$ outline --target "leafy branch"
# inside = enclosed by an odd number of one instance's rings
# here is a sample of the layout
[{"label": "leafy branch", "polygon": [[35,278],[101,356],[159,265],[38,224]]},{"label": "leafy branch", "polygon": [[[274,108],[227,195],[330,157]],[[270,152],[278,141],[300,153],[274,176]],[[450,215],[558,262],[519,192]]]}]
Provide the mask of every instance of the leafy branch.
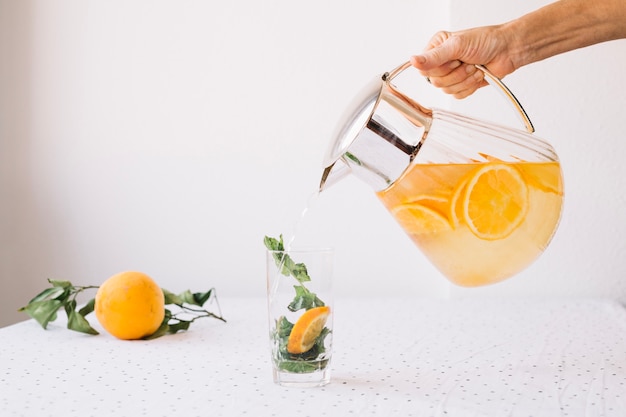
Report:
[{"label": "leafy branch", "polygon": [[214,288],[204,293],[192,293],[188,290],[178,295],[163,289],[166,305],[174,305],[178,307],[179,311],[174,313],[169,309],[165,309],[165,317],[160,327],[152,334],[143,339],[151,340],[167,334],[173,334],[183,330],[187,330],[195,320],[208,317],[217,319],[223,322],[227,321],[220,315],[215,314],[201,308],[196,308],[191,306],[203,307],[206,302],[212,298],[216,299],[215,300],[219,311],[220,310]]},{"label": "leafy branch", "polygon": [[[95,335],[100,334],[90,324],[86,317],[95,310],[95,298],[90,299],[82,308],[78,309],[76,299],[79,294],[87,290],[97,290],[99,286],[75,286],[70,281],[48,280],[52,287],[46,289],[30,300],[28,304],[18,310],[27,314],[34,319],[46,330],[49,323],[56,320],[58,310],[63,308],[68,318],[67,325],[68,329],[88,334]],[[143,339],[154,339],[167,334],[173,334],[186,329],[196,320],[204,317],[213,318],[226,322],[222,316],[214,289],[200,293],[193,293],[188,290],[180,294],[175,294],[162,288],[165,299],[165,305],[172,305],[178,308],[176,313],[166,307],[163,321],[155,333]],[[216,302],[219,314],[212,313],[203,307],[212,298]]]},{"label": "leafy branch", "polygon": [[46,329],[49,322],[56,320],[57,316],[57,312],[60,308],[64,308],[68,318],[67,328],[73,330],[89,334],[95,335],[99,334],[89,323],[84,317],[93,311],[95,306],[95,299],[90,300],[84,307],[77,311],[76,297],[83,291],[91,289],[97,289],[97,286],[74,286],[68,281],[61,281],[48,279],[48,282],[53,286],[44,290],[36,296],[25,306],[18,310],[26,313],[34,319],[45,329]]},{"label": "leafy branch", "polygon": [[277,266],[283,275],[288,276],[292,276],[300,284],[294,286],[296,295],[292,302],[289,304],[288,309],[293,312],[303,309],[310,309],[316,307],[326,305],[323,301],[318,298],[316,294],[311,292],[305,287],[304,283],[311,281],[311,279],[304,263],[295,263],[289,255],[285,252],[282,233],[278,239],[265,236],[264,243],[267,249],[273,252],[273,257]]}]

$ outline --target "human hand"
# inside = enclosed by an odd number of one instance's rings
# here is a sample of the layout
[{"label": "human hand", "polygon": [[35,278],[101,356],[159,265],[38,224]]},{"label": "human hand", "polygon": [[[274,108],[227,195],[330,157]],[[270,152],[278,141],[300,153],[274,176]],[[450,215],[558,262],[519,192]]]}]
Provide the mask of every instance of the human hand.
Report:
[{"label": "human hand", "polygon": [[483,72],[476,68],[474,64],[481,64],[488,68],[493,74],[500,78],[511,73],[516,69],[508,54],[508,45],[507,38],[499,26],[488,26],[456,32],[440,31],[431,38],[424,52],[411,58],[411,64],[415,67],[435,86],[441,88],[444,92],[452,95],[456,98],[462,99],[472,94],[479,88],[487,85]]}]

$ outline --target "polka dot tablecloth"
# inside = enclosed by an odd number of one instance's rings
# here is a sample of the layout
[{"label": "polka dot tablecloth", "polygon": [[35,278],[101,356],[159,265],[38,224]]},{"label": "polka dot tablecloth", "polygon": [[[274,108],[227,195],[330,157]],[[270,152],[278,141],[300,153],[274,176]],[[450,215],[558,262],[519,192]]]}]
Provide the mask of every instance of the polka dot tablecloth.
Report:
[{"label": "polka dot tablecloth", "polygon": [[195,322],[189,331],[150,341],[120,341],[108,335],[88,336],[66,330],[60,318],[45,331],[31,320],[0,329],[0,415],[4,417],[35,416],[322,416],[364,416],[537,417],[574,416],[595,417],[626,416],[626,310],[616,302],[601,300],[460,300],[446,301],[411,299],[338,299],[335,303],[334,351],[331,384],[321,388],[284,388],[271,383],[265,299],[222,299],[221,306],[228,323],[205,319]]}]

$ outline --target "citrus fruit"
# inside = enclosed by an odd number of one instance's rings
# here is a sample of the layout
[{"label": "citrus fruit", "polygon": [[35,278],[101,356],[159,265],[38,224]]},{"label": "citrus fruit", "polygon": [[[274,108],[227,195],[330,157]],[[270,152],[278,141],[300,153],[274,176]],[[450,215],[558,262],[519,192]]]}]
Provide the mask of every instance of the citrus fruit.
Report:
[{"label": "citrus fruit", "polygon": [[458,202],[462,201],[462,197],[465,193],[466,187],[470,179],[470,177],[466,175],[465,177],[461,178],[454,188],[448,209],[448,214],[452,227],[456,229],[460,221],[463,217],[463,205]]},{"label": "citrus fruit", "polygon": [[289,335],[287,346],[287,352],[294,354],[298,354],[306,352],[313,347],[317,338],[321,333],[330,314],[330,307],[326,306],[321,306],[312,308],[304,312],[295,323]]},{"label": "citrus fruit", "polygon": [[447,212],[450,200],[451,194],[442,192],[442,193],[425,194],[421,194],[414,197],[409,201],[404,204],[420,204],[424,206],[432,209],[440,213],[445,216]]},{"label": "citrus fruit", "polygon": [[164,296],[162,289],[146,274],[133,271],[126,271],[114,275],[106,280],[99,288],[95,297],[95,313],[98,320],[105,330],[117,338],[127,340],[139,339],[152,334],[160,327],[165,315]]},{"label": "citrus fruit", "polygon": [[451,230],[450,224],[445,216],[437,210],[426,206],[420,203],[415,203],[411,202],[399,206],[393,209],[392,213],[396,219],[407,233],[413,234],[436,233],[442,231]]},{"label": "citrus fruit", "polygon": [[561,176],[560,165],[555,162],[551,162],[547,163],[530,163],[525,165],[523,172],[525,180],[530,187],[534,187],[544,192],[550,193],[554,193],[558,195],[563,195],[563,185]]},{"label": "citrus fruit", "polygon": [[487,240],[495,240],[504,238],[511,234],[523,221],[528,211],[528,188],[520,172],[511,165],[500,163],[490,163],[478,168],[467,183],[462,202],[462,211],[463,217],[469,228],[477,237]]}]

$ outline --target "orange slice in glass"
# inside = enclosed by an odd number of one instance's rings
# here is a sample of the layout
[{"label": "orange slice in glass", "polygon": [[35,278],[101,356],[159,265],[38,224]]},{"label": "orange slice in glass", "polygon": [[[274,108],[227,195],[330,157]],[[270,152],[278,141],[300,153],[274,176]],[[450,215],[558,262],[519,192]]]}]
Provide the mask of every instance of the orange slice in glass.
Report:
[{"label": "orange slice in glass", "polygon": [[305,353],[313,347],[317,338],[321,333],[330,314],[330,307],[326,306],[322,306],[312,308],[304,312],[299,318],[294,325],[289,336],[287,346],[287,352],[294,354],[298,354]]},{"label": "orange slice in glass", "polygon": [[496,240],[505,238],[513,232],[523,221],[528,211],[528,187],[519,171],[510,164],[498,163],[489,163],[478,169],[467,183],[462,204],[463,217],[469,228],[477,237],[487,240]]}]

